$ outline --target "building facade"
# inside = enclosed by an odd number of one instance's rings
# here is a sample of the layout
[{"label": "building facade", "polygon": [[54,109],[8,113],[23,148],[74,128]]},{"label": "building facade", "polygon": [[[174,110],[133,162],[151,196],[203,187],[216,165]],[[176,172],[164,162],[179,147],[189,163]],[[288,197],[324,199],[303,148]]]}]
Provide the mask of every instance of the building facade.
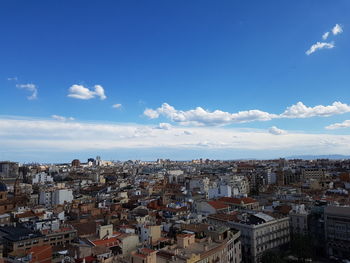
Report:
[{"label": "building facade", "polygon": [[243,261],[249,263],[259,263],[264,253],[269,250],[278,248],[290,242],[289,217],[273,217],[263,213],[256,213],[252,212],[250,213],[220,214],[217,214],[208,216],[208,223],[210,224],[229,227],[239,230],[241,234]]},{"label": "building facade", "polygon": [[350,259],[350,207],[345,207],[327,206],[324,211],[325,229],[325,235],[327,251],[328,256],[333,256],[339,258],[346,259]]}]

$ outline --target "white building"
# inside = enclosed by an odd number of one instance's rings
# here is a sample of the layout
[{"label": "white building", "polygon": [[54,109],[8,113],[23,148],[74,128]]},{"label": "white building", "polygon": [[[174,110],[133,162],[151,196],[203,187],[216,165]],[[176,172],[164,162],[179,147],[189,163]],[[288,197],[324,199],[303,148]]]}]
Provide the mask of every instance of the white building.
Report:
[{"label": "white building", "polygon": [[66,202],[68,203],[73,201],[73,191],[70,189],[57,189],[53,190],[49,189],[50,190],[42,191],[40,192],[39,201],[40,204],[47,206],[51,206],[63,204]]},{"label": "white building", "polygon": [[229,181],[229,185],[231,186],[232,190],[232,195],[235,196],[247,196],[249,193],[250,186],[249,188],[249,183],[246,177],[242,176],[232,176]]},{"label": "white building", "polygon": [[208,193],[209,197],[209,199],[215,199],[221,197],[231,197],[232,195],[232,191],[230,186],[226,185],[218,185],[217,187],[211,188],[210,188]]},{"label": "white building", "polygon": [[58,189],[54,191],[53,200],[53,205],[56,205],[63,204],[66,202],[68,203],[73,201],[73,191],[70,189]]},{"label": "white building", "polygon": [[32,180],[32,184],[41,184],[52,183],[53,181],[53,177],[44,172],[40,172],[42,173],[38,173],[34,175],[33,174]]},{"label": "white building", "polygon": [[308,219],[309,213],[305,208],[305,204],[300,204],[302,205],[294,205],[292,209],[289,213],[290,221],[291,232],[294,234],[302,234],[306,235],[308,232]]},{"label": "white building", "polygon": [[208,193],[210,180],[209,179],[208,177],[203,177],[205,178],[191,178],[189,182],[189,190],[193,190],[197,189],[201,192],[204,193]]},{"label": "white building", "polygon": [[168,178],[168,182],[171,183],[178,183],[178,177],[184,174],[182,170],[171,170],[167,172]]}]

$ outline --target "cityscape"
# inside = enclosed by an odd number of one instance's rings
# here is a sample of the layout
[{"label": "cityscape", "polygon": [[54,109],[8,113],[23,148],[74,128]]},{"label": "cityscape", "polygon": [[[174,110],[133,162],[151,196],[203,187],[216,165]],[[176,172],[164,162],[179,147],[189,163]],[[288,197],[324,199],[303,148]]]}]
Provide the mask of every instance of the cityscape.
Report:
[{"label": "cityscape", "polygon": [[73,0],[0,0],[0,263],[328,263],[350,263],[350,34],[350,0],[244,0]]},{"label": "cityscape", "polygon": [[153,162],[137,161],[116,162],[106,161],[97,156],[84,162],[75,159],[68,163],[47,165],[43,164],[22,164],[6,161],[0,163],[0,172],[2,179],[0,186],[0,229],[3,259],[7,262],[141,262],[145,263],[170,262],[312,262],[329,262],[349,259],[350,195],[350,160],[318,159],[314,160],[290,159],[235,161],[200,159],[189,161],[172,161],[168,159],[159,159]]}]

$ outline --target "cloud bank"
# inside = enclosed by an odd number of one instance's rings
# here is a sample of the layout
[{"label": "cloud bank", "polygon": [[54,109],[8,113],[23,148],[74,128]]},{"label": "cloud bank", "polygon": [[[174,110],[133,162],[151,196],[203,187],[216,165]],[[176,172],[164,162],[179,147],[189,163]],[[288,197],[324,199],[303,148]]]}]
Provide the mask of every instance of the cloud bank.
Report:
[{"label": "cloud bank", "polygon": [[278,128],[275,126],[271,126],[273,127],[269,128],[268,132],[269,130],[269,134],[270,133],[274,135],[281,135],[286,134],[286,131]]},{"label": "cloud bank", "polygon": [[274,134],[283,134],[282,130],[274,127],[269,131],[256,129],[231,129],[219,127],[190,127],[184,128],[177,126],[172,126],[169,130],[167,124],[163,124],[157,130],[153,126],[130,124],[116,124],[73,122],[49,120],[26,119],[20,118],[16,119],[0,118],[0,148],[5,149],[6,153],[41,152],[68,152],[73,153],[79,151],[90,150],[96,152],[104,150],[132,149],[139,153],[143,149],[156,149],[196,150],[204,148],[209,151],[214,150],[224,154],[227,150],[246,151],[277,151],[289,154],[300,152],[317,154],[326,153],[336,153],[343,154],[347,153],[350,146],[350,135],[310,134],[292,132],[284,133],[282,137]]},{"label": "cloud bank", "polygon": [[62,121],[71,121],[76,120],[72,117],[66,117],[58,115],[51,115],[51,118],[55,120]]},{"label": "cloud bank", "polygon": [[208,126],[216,126],[240,123],[244,123],[258,121],[268,121],[273,119],[290,118],[300,118],[323,117],[327,117],[350,112],[350,105],[339,102],[335,102],[330,105],[319,105],[312,107],[306,106],[301,102],[299,102],[289,107],[285,111],[280,114],[269,113],[261,110],[256,110],[240,111],[236,113],[231,113],[218,110],[212,111],[206,110],[201,107],[185,111],[176,109],[172,106],[164,102],[159,108],[153,109],[145,109],[144,115],[151,119],[156,119],[162,116],[169,119],[173,122],[183,125]]}]

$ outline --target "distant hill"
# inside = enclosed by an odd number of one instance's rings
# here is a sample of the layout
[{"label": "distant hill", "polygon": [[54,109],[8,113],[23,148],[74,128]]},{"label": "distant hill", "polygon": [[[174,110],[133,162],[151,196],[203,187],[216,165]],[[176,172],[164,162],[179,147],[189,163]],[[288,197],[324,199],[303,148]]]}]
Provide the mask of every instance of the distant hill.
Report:
[{"label": "distant hill", "polygon": [[346,155],[334,154],[332,155],[299,155],[286,157],[286,159],[303,159],[307,160],[324,159],[335,159],[333,160],[340,159],[350,159],[350,155]]}]

